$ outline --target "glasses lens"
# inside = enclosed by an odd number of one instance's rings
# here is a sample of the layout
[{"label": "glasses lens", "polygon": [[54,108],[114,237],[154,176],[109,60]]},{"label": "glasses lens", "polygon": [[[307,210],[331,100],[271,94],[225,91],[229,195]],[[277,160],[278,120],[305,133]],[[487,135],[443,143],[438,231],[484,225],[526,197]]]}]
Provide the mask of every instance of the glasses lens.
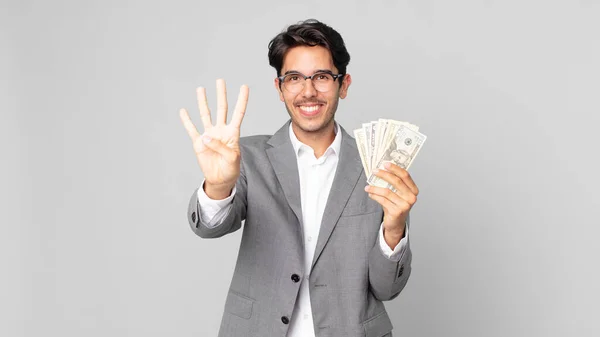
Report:
[{"label": "glasses lens", "polygon": [[296,93],[301,91],[304,86],[305,80],[300,74],[287,74],[283,79],[283,85],[286,90],[292,93]]},{"label": "glasses lens", "polygon": [[314,85],[316,90],[322,92],[326,92],[332,89],[334,83],[334,79],[332,75],[328,73],[317,73],[313,76],[312,81]]}]

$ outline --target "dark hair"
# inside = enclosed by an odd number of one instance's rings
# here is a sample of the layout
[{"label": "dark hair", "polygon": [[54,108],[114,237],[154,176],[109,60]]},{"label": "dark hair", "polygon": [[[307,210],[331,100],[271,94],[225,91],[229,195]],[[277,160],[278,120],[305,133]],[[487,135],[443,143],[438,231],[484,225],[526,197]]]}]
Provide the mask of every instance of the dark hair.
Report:
[{"label": "dark hair", "polygon": [[350,57],[343,40],[341,36],[336,30],[325,24],[314,19],[309,19],[290,26],[286,30],[280,33],[271,40],[268,46],[269,50],[268,54],[269,64],[275,68],[277,72],[277,76],[280,76],[284,58],[287,52],[292,48],[298,46],[322,46],[330,51],[335,66],[341,74],[346,74],[346,68],[350,61]]}]

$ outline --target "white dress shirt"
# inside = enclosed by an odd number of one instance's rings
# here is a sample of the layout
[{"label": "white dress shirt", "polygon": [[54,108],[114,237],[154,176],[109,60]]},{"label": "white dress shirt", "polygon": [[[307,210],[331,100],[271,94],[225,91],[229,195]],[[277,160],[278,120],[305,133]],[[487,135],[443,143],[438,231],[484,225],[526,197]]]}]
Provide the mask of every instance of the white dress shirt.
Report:
[{"label": "white dress shirt", "polygon": [[[321,157],[316,158],[313,149],[299,141],[293,131],[290,123],[289,134],[297,159],[300,186],[304,241],[305,249],[304,264],[305,276],[300,285],[299,293],[291,319],[287,337],[315,337],[313,322],[312,311],[309,293],[309,277],[313,258],[320,229],[323,214],[336,171],[338,162],[342,136],[339,125],[336,123],[335,129],[336,135],[334,140]],[[212,200],[206,195],[202,187],[198,189],[198,201],[202,205],[200,214],[202,222],[209,227],[213,227],[219,224],[227,214],[236,191],[235,187],[230,196],[222,200]],[[385,242],[383,235],[383,223],[379,231],[379,239],[382,252],[385,256],[393,260],[398,261],[406,247],[406,243],[408,235],[408,225],[405,230],[406,234],[393,251]]]}]

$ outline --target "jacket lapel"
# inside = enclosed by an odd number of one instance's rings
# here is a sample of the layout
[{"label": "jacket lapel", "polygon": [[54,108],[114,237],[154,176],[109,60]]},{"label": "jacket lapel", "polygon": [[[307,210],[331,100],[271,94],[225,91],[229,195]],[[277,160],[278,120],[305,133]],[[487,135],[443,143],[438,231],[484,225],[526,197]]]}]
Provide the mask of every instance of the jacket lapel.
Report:
[{"label": "jacket lapel", "polygon": [[[328,241],[335,226],[363,171],[362,165],[355,142],[341,126],[342,141],[337,169],[328,198],[322,220],[320,230],[312,264],[314,266]],[[272,147],[266,150],[267,155],[283,191],[287,201],[297,218],[301,227],[303,222],[302,215],[299,175],[296,155],[289,136],[289,121],[276,132],[267,143]],[[299,233],[303,231],[298,227]]]},{"label": "jacket lapel", "polygon": [[322,221],[311,269],[315,265],[333,230],[355,186],[363,170],[355,141],[348,135],[344,129],[340,127],[342,134],[342,142],[340,150],[340,154],[336,172],[328,198]]},{"label": "jacket lapel", "polygon": [[289,136],[289,121],[285,125],[276,132],[267,143],[273,147],[266,150],[268,157],[279,182],[282,188],[287,201],[297,218],[300,226],[302,223],[302,214],[299,175],[296,155]]}]

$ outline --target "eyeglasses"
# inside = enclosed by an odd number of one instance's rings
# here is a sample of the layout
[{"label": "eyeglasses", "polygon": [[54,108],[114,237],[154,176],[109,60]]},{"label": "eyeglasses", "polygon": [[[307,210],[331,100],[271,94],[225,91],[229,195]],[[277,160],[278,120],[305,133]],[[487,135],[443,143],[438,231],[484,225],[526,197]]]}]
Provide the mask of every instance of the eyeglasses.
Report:
[{"label": "eyeglasses", "polygon": [[281,86],[290,93],[296,94],[302,91],[306,84],[306,80],[310,79],[315,89],[320,92],[328,92],[333,88],[336,80],[344,76],[344,74],[334,74],[329,71],[319,71],[310,76],[306,76],[300,73],[291,73],[278,77]]}]

